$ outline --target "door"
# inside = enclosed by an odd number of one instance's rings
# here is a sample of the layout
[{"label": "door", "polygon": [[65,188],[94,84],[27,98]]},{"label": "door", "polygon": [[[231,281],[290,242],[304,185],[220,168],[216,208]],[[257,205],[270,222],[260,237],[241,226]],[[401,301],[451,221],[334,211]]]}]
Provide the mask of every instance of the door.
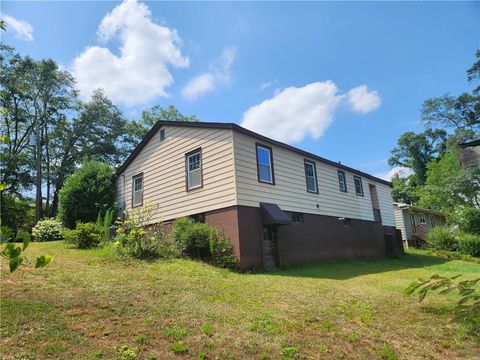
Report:
[{"label": "door", "polygon": [[416,234],[415,217],[414,213],[409,213],[410,221],[412,228],[413,235],[414,234]]},{"label": "door", "polygon": [[264,225],[263,228],[263,253],[264,269],[273,269],[279,267],[279,257],[278,240],[277,225]]}]

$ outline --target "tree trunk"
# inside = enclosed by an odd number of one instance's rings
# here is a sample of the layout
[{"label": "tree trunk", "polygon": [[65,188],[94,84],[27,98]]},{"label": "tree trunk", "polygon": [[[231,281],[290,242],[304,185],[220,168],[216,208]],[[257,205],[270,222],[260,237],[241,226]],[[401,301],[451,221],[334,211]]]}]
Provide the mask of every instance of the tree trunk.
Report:
[{"label": "tree trunk", "polygon": [[40,131],[40,126],[38,123],[38,119],[37,117],[36,134],[36,178],[35,182],[36,186],[36,195],[35,218],[35,223],[39,221],[43,216],[42,191],[41,187],[42,183],[41,154],[42,148],[41,144]]}]

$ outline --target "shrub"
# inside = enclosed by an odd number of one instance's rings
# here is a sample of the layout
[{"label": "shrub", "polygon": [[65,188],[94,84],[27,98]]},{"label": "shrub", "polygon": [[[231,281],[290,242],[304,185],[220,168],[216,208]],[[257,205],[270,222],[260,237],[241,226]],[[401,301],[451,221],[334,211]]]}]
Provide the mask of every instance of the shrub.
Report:
[{"label": "shrub", "polygon": [[3,243],[11,241],[15,238],[14,230],[11,228],[7,226],[0,226],[0,237],[1,241],[0,243]]},{"label": "shrub", "polygon": [[457,250],[457,243],[453,232],[451,228],[445,227],[439,227],[432,228],[428,233],[427,238],[427,242],[428,246],[434,249],[439,250]]},{"label": "shrub", "polygon": [[112,207],[114,200],[114,193],[113,172],[111,168],[108,164],[95,161],[88,161],[73,173],[67,180],[59,195],[59,217],[65,226],[73,229],[77,221],[85,223],[96,221],[99,211],[107,209]]},{"label": "shrub", "polygon": [[97,218],[96,224],[97,228],[101,231],[102,238],[105,240],[109,240],[109,230],[111,226],[112,226],[114,221],[114,217],[116,209],[112,208],[108,208],[103,215],[103,211],[99,211]]},{"label": "shrub", "polygon": [[64,229],[61,223],[54,219],[48,218],[41,220],[36,224],[32,230],[32,234],[35,241],[43,242],[48,241],[55,241],[63,239],[63,233]]},{"label": "shrub", "polygon": [[74,230],[68,230],[64,231],[64,236],[66,242],[75,244],[79,249],[86,249],[95,247],[99,246],[103,238],[101,230],[95,224],[91,223],[82,223],[78,222]]},{"label": "shrub", "polygon": [[480,257],[480,235],[464,233],[463,233],[458,236],[458,248],[459,252],[470,255],[476,257]]},{"label": "shrub", "polygon": [[0,204],[0,217],[2,226],[7,226],[13,230],[13,236],[19,231],[31,232],[34,221],[34,209],[29,202],[17,198],[11,195],[2,194]]},{"label": "shrub", "polygon": [[174,222],[173,229],[173,234],[175,241],[183,256],[204,260],[212,263],[216,266],[233,269],[238,269],[238,261],[235,255],[229,239],[219,234],[217,230],[207,224],[194,222],[191,218],[179,218]]},{"label": "shrub", "polygon": [[126,215],[126,219],[124,221],[117,223],[118,227],[116,233],[115,240],[115,244],[120,255],[126,255],[140,259],[149,259],[161,257],[168,258],[179,257],[180,253],[175,244],[169,235],[166,225],[162,223],[147,227],[148,221],[151,217],[153,209],[151,205],[147,205]]},{"label": "shrub", "polygon": [[183,255],[187,257],[196,258],[204,260],[211,260],[210,244],[211,239],[214,235],[214,230],[206,224],[196,222],[190,218],[184,217],[178,219],[174,222],[173,231],[174,237],[177,244]]},{"label": "shrub", "polygon": [[462,225],[461,227],[463,231],[467,233],[471,233],[480,235],[480,208],[467,207],[463,212],[462,217]]}]

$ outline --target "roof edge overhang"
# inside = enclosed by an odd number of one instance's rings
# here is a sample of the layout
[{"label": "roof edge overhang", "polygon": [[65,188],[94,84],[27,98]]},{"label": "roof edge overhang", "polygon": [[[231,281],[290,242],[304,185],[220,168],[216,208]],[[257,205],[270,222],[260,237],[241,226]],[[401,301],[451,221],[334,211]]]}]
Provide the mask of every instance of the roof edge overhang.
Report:
[{"label": "roof edge overhang", "polygon": [[259,134],[233,123],[209,122],[196,122],[174,121],[169,121],[159,120],[150,130],[127,158],[122,165],[118,167],[115,173],[115,175],[119,177],[141,151],[148,142],[162,126],[179,126],[221,129],[232,130],[237,132],[254,138],[272,145],[283,148],[310,158],[353,173],[364,177],[385,185],[392,187],[392,183],[383,179],[374,176],[356,169],[347,166],[337,162],[332,161],[314,154]]}]

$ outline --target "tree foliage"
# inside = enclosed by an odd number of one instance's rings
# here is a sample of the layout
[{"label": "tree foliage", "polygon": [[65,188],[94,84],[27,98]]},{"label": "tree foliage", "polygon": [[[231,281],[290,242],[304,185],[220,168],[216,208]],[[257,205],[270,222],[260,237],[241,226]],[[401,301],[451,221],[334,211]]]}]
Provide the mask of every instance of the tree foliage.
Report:
[{"label": "tree foliage", "polygon": [[427,179],[424,187],[420,191],[420,196],[419,205],[425,207],[439,210],[448,214],[454,219],[458,219],[459,213],[463,207],[480,207],[480,168],[475,168],[463,169],[460,164],[458,150],[452,150],[437,161],[433,161],[428,164]]},{"label": "tree foliage", "polygon": [[413,170],[417,178],[419,184],[424,184],[426,179],[427,164],[433,159],[435,159],[440,156],[445,152],[445,147],[446,131],[439,129],[428,129],[421,133],[417,134],[413,132],[407,132],[400,136],[397,142],[397,146],[392,151],[392,155],[388,161],[390,166],[400,166],[409,168]]},{"label": "tree foliage", "polygon": [[59,217],[66,227],[73,229],[77,221],[85,223],[91,222],[95,222],[100,211],[104,211],[113,206],[115,186],[113,180],[114,175],[111,167],[106,163],[91,160],[86,162],[69,177],[64,186],[60,192],[59,209]]},{"label": "tree foliage", "polygon": [[395,202],[410,204],[416,204],[419,200],[416,176],[411,174],[407,179],[396,174],[391,178],[392,184],[392,197]]}]

